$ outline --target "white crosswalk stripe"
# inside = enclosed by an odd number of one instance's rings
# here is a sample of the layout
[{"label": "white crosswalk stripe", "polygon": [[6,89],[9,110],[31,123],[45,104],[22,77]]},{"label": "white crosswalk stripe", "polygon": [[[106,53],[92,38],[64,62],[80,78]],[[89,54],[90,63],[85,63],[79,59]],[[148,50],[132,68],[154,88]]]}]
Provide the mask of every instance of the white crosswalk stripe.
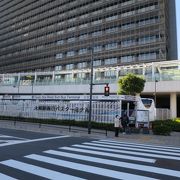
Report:
[{"label": "white crosswalk stripe", "polygon": [[163,155],[157,154],[147,153],[132,151],[121,150],[106,148],[106,149],[94,146],[84,145],[73,145],[73,147],[78,147],[83,148],[96,150],[101,151],[105,150],[110,152],[121,153],[133,155],[145,156],[147,157],[160,158],[169,159],[176,160],[180,160],[180,157],[178,157]]},{"label": "white crosswalk stripe", "polygon": [[1,173],[0,174],[0,179],[3,180],[18,180],[14,178]]},{"label": "white crosswalk stripe", "polygon": [[142,176],[135,175],[127,173],[120,172],[112,170],[105,169],[103,168],[95,167],[87,165],[82,165],[84,164],[70,162],[53,158],[47,157],[48,156],[34,155],[33,154],[25,157],[36,160],[41,161],[52,164],[69,168],[73,169],[87,172],[91,173],[95,173],[96,174],[105,176],[113,178],[121,178],[123,180],[142,180],[152,180],[155,178],[150,178]]},{"label": "white crosswalk stripe", "polygon": [[94,157],[81,155],[69,153],[59,151],[49,150],[44,152],[47,153],[64,157],[67,157],[82,160],[104,164],[116,166],[121,167],[133,169],[142,171],[151,172],[159,174],[163,174],[166,175],[166,174],[177,177],[180,177],[180,171],[171,170],[163,168],[159,168],[151,166],[144,165],[140,165],[132,163],[128,163],[120,161],[109,160],[100,158],[96,158]]},{"label": "white crosswalk stripe", "polygon": [[170,155],[180,157],[180,154],[178,153],[166,152],[154,150],[150,150],[139,148],[135,148],[131,147],[133,148],[119,146],[115,146],[106,144],[100,144],[97,142],[93,142],[91,143],[82,143],[85,145],[90,145],[94,146],[103,147],[115,149],[131,150],[135,151],[138,152],[136,151],[147,152],[161,154]]},{"label": "white crosswalk stripe", "polygon": [[122,144],[129,145],[138,146],[152,148],[157,148],[161,149],[160,148],[168,150],[171,149],[174,150],[172,151],[176,150],[180,151],[180,148],[176,147],[166,146],[165,148],[165,146],[151,145],[147,144],[135,143],[125,142],[121,141],[107,140],[98,140],[101,142],[109,142],[118,144]]},{"label": "white crosswalk stripe", "polygon": [[[24,156],[20,161],[18,160],[11,159],[0,162],[0,165],[6,166],[15,170],[20,170],[24,173],[27,173],[54,180],[58,180],[60,176],[60,178],[64,180],[76,180],[86,179],[91,176],[82,176],[85,175],[89,175],[100,176],[108,178],[112,178],[126,180],[144,180],[163,179],[164,176],[167,179],[180,178],[180,171],[171,167],[169,168],[164,168],[162,165],[156,164],[156,160],[166,159],[166,163],[169,160],[173,160],[180,161],[180,151],[178,148],[159,146],[147,145],[132,143],[119,142],[111,140],[95,140],[97,141],[86,142],[79,144],[75,144],[70,146],[60,147],[58,149],[52,150],[52,149],[44,151],[40,154],[32,154]],[[13,180],[17,177],[11,177],[0,172],[0,179],[6,180]],[[60,169],[57,172],[57,167]],[[64,167],[67,170],[63,171]],[[45,168],[43,165],[46,164]]]},{"label": "white crosswalk stripe", "polygon": [[96,151],[84,149],[76,148],[66,147],[62,147],[64,148],[59,148],[61,149],[68,150],[76,152],[89,153],[95,155],[105,156],[110,157],[124,159],[126,159],[134,161],[138,161],[151,163],[155,163],[156,160],[154,159],[145,158],[132,156],[117,154],[105,152],[100,151]]},{"label": "white crosswalk stripe", "polygon": [[83,179],[72,176],[61,173],[55,171],[49,170],[45,168],[37,167],[39,166],[32,165],[25,163],[14,160],[9,160],[1,162],[1,164],[17,169],[33,174],[38,175],[42,177],[51,179],[52,180],[57,180],[57,177],[61,177],[62,179],[69,180],[81,180]]},{"label": "white crosswalk stripe", "polygon": [[[127,144],[123,145],[125,144],[120,144],[108,142],[94,141],[91,142],[93,143],[102,144],[102,148],[105,144],[105,146],[110,145],[109,147],[116,148],[118,147],[118,149],[122,149],[131,150],[140,151],[147,152],[158,153],[171,155],[180,156],[180,150],[165,149],[161,148],[149,148],[142,146],[135,146],[134,144],[134,146]],[[88,143],[84,143],[82,144],[86,144]]]}]

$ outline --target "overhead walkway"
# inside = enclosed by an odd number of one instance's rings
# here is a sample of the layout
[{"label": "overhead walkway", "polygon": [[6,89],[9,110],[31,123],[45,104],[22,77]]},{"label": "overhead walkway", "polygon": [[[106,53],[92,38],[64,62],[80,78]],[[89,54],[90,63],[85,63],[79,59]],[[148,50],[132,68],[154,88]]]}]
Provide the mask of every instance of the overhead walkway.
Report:
[{"label": "overhead walkway", "polygon": [[[158,62],[137,64],[124,66],[94,67],[93,76],[93,83],[109,83],[110,87],[110,91],[113,95],[117,93],[118,85],[117,86],[118,79],[122,77],[128,73],[132,73],[137,74],[145,78],[146,82],[144,90],[141,94],[145,96],[155,97],[163,99],[160,103],[161,106],[166,106],[171,109],[172,117],[180,116],[180,112],[176,111],[180,106],[180,61],[177,60],[173,61]],[[90,68],[83,69],[63,70],[59,71],[39,72],[18,73],[8,74],[0,74],[0,95],[21,94],[89,94],[89,89],[90,79],[89,81]],[[102,94],[104,90],[104,86],[93,86],[93,93]],[[166,98],[168,102],[164,102]],[[157,103],[158,106],[158,100]]]}]

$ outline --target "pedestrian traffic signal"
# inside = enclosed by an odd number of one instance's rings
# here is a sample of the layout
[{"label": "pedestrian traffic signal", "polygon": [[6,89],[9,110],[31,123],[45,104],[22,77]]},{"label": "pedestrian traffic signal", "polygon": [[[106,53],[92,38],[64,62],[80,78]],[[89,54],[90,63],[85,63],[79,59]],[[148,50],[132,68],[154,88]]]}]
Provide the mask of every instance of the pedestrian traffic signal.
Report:
[{"label": "pedestrian traffic signal", "polygon": [[104,87],[104,96],[109,96],[110,87],[107,85]]}]

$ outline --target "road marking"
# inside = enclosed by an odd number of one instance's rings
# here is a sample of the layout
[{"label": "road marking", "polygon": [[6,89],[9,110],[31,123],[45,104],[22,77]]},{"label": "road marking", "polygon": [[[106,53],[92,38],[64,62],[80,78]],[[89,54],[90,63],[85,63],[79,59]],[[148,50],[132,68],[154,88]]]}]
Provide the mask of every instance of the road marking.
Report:
[{"label": "road marking", "polygon": [[44,168],[39,167],[34,165],[29,164],[14,160],[8,160],[0,162],[1,164],[23,171],[39,176],[46,178],[48,178],[52,180],[56,180],[60,178],[66,180],[82,180],[84,179],[73,176],[65,174],[55,171]]},{"label": "road marking", "polygon": [[57,136],[55,137],[42,138],[29,140],[26,141],[14,142],[4,144],[0,144],[0,147],[12,145],[21,144],[33,142],[43,141],[57,139],[69,137],[71,136]]},{"label": "road marking", "polygon": [[3,180],[18,180],[16,179],[11,177],[4,174],[0,173],[0,179]]},{"label": "road marking", "polygon": [[151,163],[155,163],[156,161],[155,159],[145,158],[132,156],[117,154],[110,153],[104,152],[95,151],[86,149],[75,148],[67,147],[62,147],[58,149],[68,150],[76,152],[80,152],[87,153],[95,155],[107,156],[108,157],[113,157],[121,159],[126,159],[131,160],[144,162]]},{"label": "road marking", "polygon": [[77,147],[91,149],[95,150],[106,151],[118,153],[122,153],[126,154],[137,155],[149,157],[153,157],[166,159],[179,160],[180,160],[180,157],[169,156],[165,155],[153,154],[148,153],[136,152],[123,150],[119,150],[106,148],[107,149],[103,148],[95,147],[84,145],[72,145],[73,147]]},{"label": "road marking", "polygon": [[136,151],[147,152],[161,154],[170,155],[180,157],[180,153],[165,152],[163,152],[155,150],[151,150],[136,148],[123,147],[119,146],[115,146],[103,144],[99,144],[99,143],[94,142],[92,143],[82,143],[85,145],[89,145],[101,147],[105,147],[109,148],[118,149],[129,150]]},{"label": "road marking", "polygon": [[154,173],[166,175],[177,177],[180,177],[180,171],[171,170],[169,169],[161,168],[150,166],[144,165],[140,165],[132,163],[128,163],[120,161],[108,160],[106,159],[93,157],[89,156],[81,155],[70,153],[59,151],[51,150],[47,150],[49,151],[43,151],[46,153],[59,156],[71,158],[92,162],[104,164],[109,165],[120,167],[133,169],[142,171]]},{"label": "road marking", "polygon": [[121,172],[116,171],[103,168],[90,166],[91,165],[86,165],[78,163],[71,162],[63,160],[52,158],[45,156],[33,154],[32,155],[24,156],[27,158],[44,162],[55,165],[72,169],[86,172],[108,177],[115,178],[123,180],[153,180],[154,178],[147,177],[143,176],[135,175],[127,173]]},{"label": "road marking", "polygon": [[150,147],[163,148],[167,149],[180,150],[180,148],[171,146],[166,146],[152,145],[146,144],[136,143],[124,142],[122,141],[118,142],[120,141],[108,140],[101,140],[99,141],[106,142],[113,142],[119,144],[125,144],[134,145],[146,147]]},{"label": "road marking", "polygon": [[2,135],[1,133],[0,138],[11,138],[24,140],[28,140],[30,139],[22,138],[14,136]]},{"label": "road marking", "polygon": [[99,144],[105,144],[112,145],[120,147],[135,147],[139,148],[155,150],[164,151],[172,152],[176,152],[180,153],[180,150],[177,150],[165,148],[158,148],[155,146],[156,147],[151,146],[153,147],[149,146],[151,147],[146,147],[146,144],[145,146],[141,145],[135,145],[127,144],[119,142],[118,143],[114,142],[99,141],[91,141]]}]

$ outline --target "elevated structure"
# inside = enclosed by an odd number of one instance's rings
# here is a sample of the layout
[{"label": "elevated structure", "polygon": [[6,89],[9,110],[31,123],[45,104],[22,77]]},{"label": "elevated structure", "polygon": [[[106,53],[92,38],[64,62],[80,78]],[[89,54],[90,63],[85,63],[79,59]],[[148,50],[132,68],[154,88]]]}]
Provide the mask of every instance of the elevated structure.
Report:
[{"label": "elevated structure", "polygon": [[[110,89],[110,94],[116,94],[118,89],[117,84],[118,79],[122,77],[128,73],[134,73],[140,75],[146,79],[146,84],[141,96],[149,97],[153,98],[157,100],[155,103],[158,108],[166,108],[171,109],[171,113],[172,117],[180,116],[180,61],[174,61],[158,62],[138,64],[123,66],[95,68],[94,71],[94,78],[93,83],[97,82],[100,83],[105,82],[109,83]],[[0,94],[5,96],[10,95],[17,95],[21,94],[28,95],[42,95],[46,98],[46,95],[66,95],[89,94],[89,86],[90,80],[88,79],[84,80],[80,78],[75,77],[74,74],[79,73],[89,73],[91,69],[87,68],[87,69],[76,70],[40,72],[20,73],[4,74],[0,74]],[[104,94],[104,86],[93,86],[93,94]],[[98,77],[97,74],[104,74],[104,76]],[[73,77],[75,78],[68,78]]]}]

